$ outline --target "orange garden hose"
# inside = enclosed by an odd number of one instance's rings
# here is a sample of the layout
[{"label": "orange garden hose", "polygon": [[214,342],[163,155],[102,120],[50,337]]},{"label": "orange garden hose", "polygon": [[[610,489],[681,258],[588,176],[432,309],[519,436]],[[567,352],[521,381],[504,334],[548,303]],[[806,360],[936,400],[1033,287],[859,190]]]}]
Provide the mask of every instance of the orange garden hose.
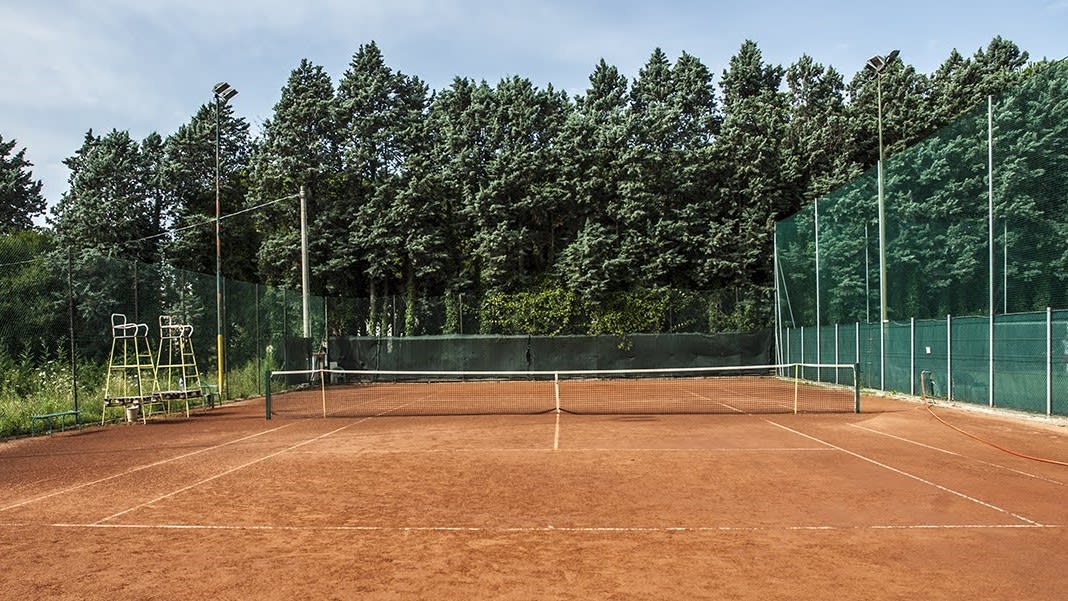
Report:
[{"label": "orange garden hose", "polygon": [[944,425],[968,437],[1006,453],[1021,458],[1034,461],[1068,467],[1068,462],[1061,461],[1028,455],[1004,447],[975,435],[947,422],[933,411],[924,391],[921,387],[922,395],[923,405],[932,416]]}]

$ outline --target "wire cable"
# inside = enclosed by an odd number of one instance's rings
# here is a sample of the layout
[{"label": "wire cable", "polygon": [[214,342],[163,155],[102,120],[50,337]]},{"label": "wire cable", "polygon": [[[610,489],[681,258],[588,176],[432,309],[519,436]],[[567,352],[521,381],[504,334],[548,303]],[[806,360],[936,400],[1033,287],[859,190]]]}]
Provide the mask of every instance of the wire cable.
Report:
[{"label": "wire cable", "polygon": [[[122,244],[131,244],[158,238],[197,227],[214,223],[215,219],[210,218],[199,222],[178,228],[171,229],[160,233],[145,237],[128,241]],[[228,214],[220,216],[219,221],[257,210],[285,201],[300,197],[298,193],[269,201]]]}]

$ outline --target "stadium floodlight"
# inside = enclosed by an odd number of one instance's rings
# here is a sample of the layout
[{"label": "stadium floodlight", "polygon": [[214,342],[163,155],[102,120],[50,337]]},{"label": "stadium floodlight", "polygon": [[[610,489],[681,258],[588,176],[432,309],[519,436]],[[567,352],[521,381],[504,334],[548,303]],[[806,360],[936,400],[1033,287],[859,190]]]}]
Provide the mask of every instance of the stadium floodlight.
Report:
[{"label": "stadium floodlight", "polygon": [[215,103],[216,128],[215,145],[215,208],[216,214],[215,227],[216,257],[216,295],[217,329],[217,380],[219,399],[224,398],[224,344],[222,306],[221,265],[221,246],[220,227],[221,215],[220,192],[220,155],[221,127],[220,118],[221,106],[238,94],[237,90],[225,82],[219,82],[213,88]]},{"label": "stadium floodlight", "polygon": [[879,240],[880,292],[880,318],[882,324],[888,322],[887,307],[886,261],[885,250],[886,245],[885,224],[884,181],[884,154],[881,85],[882,74],[886,67],[898,57],[900,51],[895,49],[885,56],[875,55],[866,62],[866,68],[875,74],[877,85],[877,104],[878,148],[879,153],[878,166],[878,216]]},{"label": "stadium floodlight", "polygon": [[884,197],[884,156],[881,81],[883,70],[898,57],[900,51],[895,49],[885,56],[873,56],[867,61],[866,68],[875,74],[877,85],[877,103],[878,149],[879,153],[878,166],[878,220],[879,244],[880,299],[880,388],[885,390],[885,329],[888,322],[887,300],[885,206]]},{"label": "stadium floodlight", "polygon": [[213,91],[217,99],[221,99],[223,102],[227,102],[238,94],[237,90],[225,82],[220,82],[213,87]]}]

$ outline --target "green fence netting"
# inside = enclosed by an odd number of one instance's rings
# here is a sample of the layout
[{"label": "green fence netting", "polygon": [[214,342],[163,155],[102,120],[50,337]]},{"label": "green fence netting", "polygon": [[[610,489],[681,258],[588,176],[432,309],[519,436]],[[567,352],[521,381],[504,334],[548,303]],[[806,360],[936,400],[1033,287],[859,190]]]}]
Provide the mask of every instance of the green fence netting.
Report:
[{"label": "green fence netting", "polygon": [[[1066,411],[1048,398],[1058,399],[1064,369],[1048,370],[1052,353],[1047,347],[1047,307],[1057,311],[1068,308],[1068,177],[1068,61],[1042,64],[1020,87],[989,99],[950,125],[886,161],[884,170],[886,321],[881,331],[878,168],[872,170],[776,225],[777,318],[784,329],[838,326],[861,330],[859,362],[864,385],[899,392],[916,392],[918,384],[914,371],[931,371],[934,388],[957,399],[1038,412]],[[798,360],[800,350],[784,345],[783,360]],[[990,314],[996,315],[993,354],[990,347]],[[806,360],[816,349],[805,347]],[[830,351],[820,348],[821,360]]]}]

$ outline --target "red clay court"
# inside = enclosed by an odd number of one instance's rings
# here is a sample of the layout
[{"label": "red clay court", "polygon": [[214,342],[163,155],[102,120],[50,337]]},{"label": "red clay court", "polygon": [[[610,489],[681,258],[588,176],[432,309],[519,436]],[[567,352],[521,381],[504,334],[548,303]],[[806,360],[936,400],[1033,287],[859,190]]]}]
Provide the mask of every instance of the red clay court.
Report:
[{"label": "red clay court", "polygon": [[[142,424],[87,428],[0,444],[0,538],[5,599],[125,600],[130,599],[913,599],[1063,599],[1068,588],[1068,468],[1015,457],[952,431],[915,403],[864,396],[862,413],[669,415],[580,415],[552,412],[528,415],[382,416],[265,420],[263,398]],[[1023,453],[1068,460],[1066,429],[1052,422],[936,407],[936,414],[967,431]]]}]

